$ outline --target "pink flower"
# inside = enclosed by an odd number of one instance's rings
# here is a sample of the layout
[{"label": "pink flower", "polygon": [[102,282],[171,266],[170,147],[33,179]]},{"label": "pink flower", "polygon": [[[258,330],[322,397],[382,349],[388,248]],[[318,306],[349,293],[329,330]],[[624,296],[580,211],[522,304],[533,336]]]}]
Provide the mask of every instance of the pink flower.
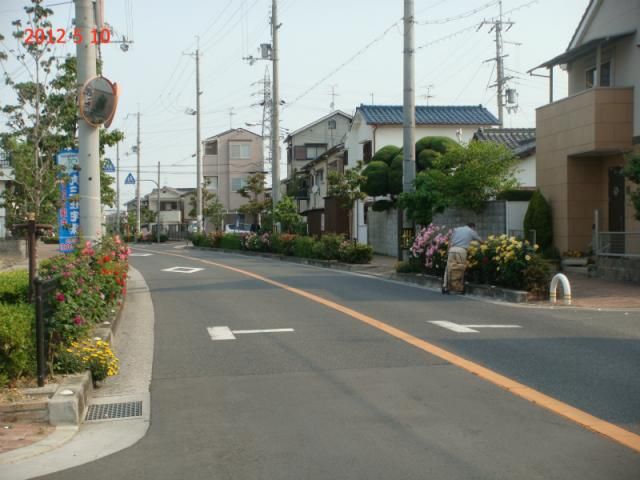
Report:
[{"label": "pink flower", "polygon": [[65,301],[65,297],[63,293],[60,292],[56,294],[56,300],[60,302],[64,302]]},{"label": "pink flower", "polygon": [[79,315],[76,315],[73,320],[74,324],[77,325],[81,325],[85,323],[84,319]]},{"label": "pink flower", "polygon": [[71,272],[69,272],[65,271],[64,273],[63,271],[63,275],[65,278],[69,278],[71,276]]},{"label": "pink flower", "polygon": [[82,289],[78,288],[75,293],[76,296],[78,296],[82,294]]}]

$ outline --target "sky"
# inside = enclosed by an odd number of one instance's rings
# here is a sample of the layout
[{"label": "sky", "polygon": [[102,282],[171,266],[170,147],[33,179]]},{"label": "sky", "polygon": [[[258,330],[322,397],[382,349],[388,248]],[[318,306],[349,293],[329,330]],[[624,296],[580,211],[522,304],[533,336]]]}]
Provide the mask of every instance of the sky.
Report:
[{"label": "sky", "polygon": [[[125,37],[133,42],[125,53],[117,42],[101,46],[105,77],[119,84],[122,93],[112,128],[124,130],[126,137],[120,148],[121,182],[121,204],[135,197],[135,187],[123,183],[127,173],[135,174],[136,112],[141,112],[141,179],[156,179],[156,165],[161,162],[161,184],[175,187],[196,187],[196,119],[185,111],[195,108],[195,52],[199,35],[201,86],[201,130],[203,139],[230,128],[243,127],[260,134],[260,127],[246,126],[262,121],[262,109],[259,105],[263,79],[270,62],[258,61],[251,65],[242,57],[257,56],[260,43],[270,43],[269,23],[271,0],[105,0],[105,19],[114,29],[114,41]],[[336,108],[352,114],[360,104],[402,105],[403,0],[278,0],[280,59],[280,97],[286,102],[281,114],[281,127],[291,132],[329,113],[333,97]],[[480,22],[498,17],[498,2],[489,0],[415,0],[416,32],[416,104],[423,105],[484,105],[497,116],[494,61],[485,61],[495,57],[495,34]],[[548,103],[548,79],[529,76],[526,71],[565,51],[589,0],[503,0],[504,19],[514,23],[504,35],[505,73],[514,77],[507,84],[518,92],[518,111],[505,115],[505,127],[535,127],[535,108]],[[9,37],[12,19],[23,18],[26,0],[0,0],[0,32]],[[53,0],[44,3],[54,10],[53,27],[70,29],[75,7],[70,1]],[[555,69],[554,98],[562,98],[567,92],[566,74]],[[0,84],[0,104],[11,103],[13,94],[10,88]],[[75,54],[73,42],[57,47],[57,55]],[[19,80],[29,76],[17,63],[8,69]],[[140,193],[149,193],[155,185],[143,181]],[[0,47],[8,50],[16,45],[10,37]],[[107,149],[106,156],[116,161],[115,149]],[[286,172],[286,164],[282,163],[281,172]]]}]

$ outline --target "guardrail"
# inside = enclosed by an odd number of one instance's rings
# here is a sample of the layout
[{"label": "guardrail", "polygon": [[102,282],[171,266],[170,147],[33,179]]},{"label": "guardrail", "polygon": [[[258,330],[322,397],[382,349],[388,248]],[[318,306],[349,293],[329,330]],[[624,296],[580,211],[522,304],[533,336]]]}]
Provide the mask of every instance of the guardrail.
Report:
[{"label": "guardrail", "polygon": [[603,256],[632,257],[640,258],[640,232],[596,232],[594,250],[596,255]]}]

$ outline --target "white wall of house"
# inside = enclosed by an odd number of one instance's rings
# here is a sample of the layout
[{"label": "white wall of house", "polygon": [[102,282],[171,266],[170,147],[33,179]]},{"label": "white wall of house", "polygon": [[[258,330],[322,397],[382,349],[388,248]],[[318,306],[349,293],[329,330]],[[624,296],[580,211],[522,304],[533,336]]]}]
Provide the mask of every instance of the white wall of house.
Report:
[{"label": "white wall of house", "polygon": [[522,159],[516,164],[515,171],[515,177],[519,183],[520,187],[536,187],[536,158],[534,154],[530,156]]}]

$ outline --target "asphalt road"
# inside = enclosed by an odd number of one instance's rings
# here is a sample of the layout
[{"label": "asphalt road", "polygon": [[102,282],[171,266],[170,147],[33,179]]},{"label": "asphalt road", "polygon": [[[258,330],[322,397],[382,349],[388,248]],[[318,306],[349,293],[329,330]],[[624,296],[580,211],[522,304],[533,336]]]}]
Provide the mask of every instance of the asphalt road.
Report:
[{"label": "asphalt road", "polygon": [[[145,479],[576,479],[640,479],[640,454],[536,405],[358,319],[292,291],[212,264],[219,263],[257,274],[353,310],[482,365],[599,418],[634,432],[640,431],[640,319],[638,314],[532,309],[486,303],[376,279],[264,259],[192,250],[177,250],[168,245],[153,248],[158,254],[132,258],[134,266],[142,272],[151,290],[156,315],[155,348],[151,394],[151,425],[146,437],[132,447],[98,461],[42,478]],[[454,332],[432,321],[469,325],[474,332]],[[192,274],[163,271],[176,266],[202,269]],[[213,331],[236,339],[211,340],[210,327],[229,327]],[[289,331],[250,333],[262,329],[293,329]],[[482,328],[487,325],[518,325],[512,328]]]}]

